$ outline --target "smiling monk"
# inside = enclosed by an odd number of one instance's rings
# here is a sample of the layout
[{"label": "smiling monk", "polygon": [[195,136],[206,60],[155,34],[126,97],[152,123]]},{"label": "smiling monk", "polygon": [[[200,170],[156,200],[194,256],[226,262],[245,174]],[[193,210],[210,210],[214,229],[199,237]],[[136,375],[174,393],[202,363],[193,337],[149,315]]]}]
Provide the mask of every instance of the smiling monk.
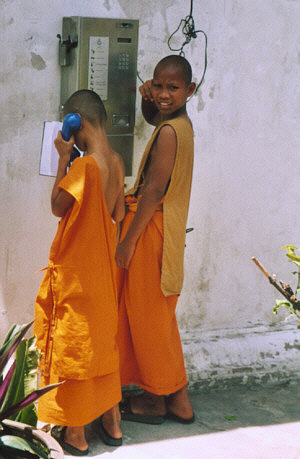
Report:
[{"label": "smiling monk", "polygon": [[138,385],[146,391],[141,395],[129,398],[121,404],[122,419],[148,423],[162,423],[166,417],[182,423],[190,423],[194,421],[194,416],[186,388],[187,382],[182,347],[175,314],[176,304],[183,285],[183,263],[186,228],[193,168],[193,128],[186,111],[186,101],[195,91],[195,84],[191,82],[192,73],[190,65],[186,59],[180,56],[171,55],[161,60],[155,68],[153,78],[140,87],[142,98],[142,109],[145,120],[156,127],[143,155],[134,187],[127,194],[126,200],[128,212],[123,223],[121,237],[116,254],[116,259],[119,269],[119,323],[118,340],[120,351],[121,382],[125,385],[133,383]]}]

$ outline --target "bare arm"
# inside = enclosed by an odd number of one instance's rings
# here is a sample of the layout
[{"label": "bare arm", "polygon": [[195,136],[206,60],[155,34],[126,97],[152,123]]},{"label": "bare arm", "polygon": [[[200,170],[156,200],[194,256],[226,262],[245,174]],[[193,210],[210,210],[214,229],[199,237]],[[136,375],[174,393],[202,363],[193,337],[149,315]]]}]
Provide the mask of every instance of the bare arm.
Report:
[{"label": "bare arm", "polygon": [[61,135],[61,132],[59,132],[57,137],[54,142],[59,155],[59,157],[57,173],[51,196],[51,208],[54,215],[58,217],[62,217],[66,214],[68,210],[74,203],[75,198],[70,194],[64,190],[58,188],[58,186],[63,177],[67,174],[67,169],[69,162],[74,143],[73,136],[68,142],[64,141]]},{"label": "bare arm", "polygon": [[150,124],[156,126],[159,124],[159,112],[154,102],[151,89],[152,84],[152,80],[147,80],[144,84],[139,87],[139,91],[142,97],[142,103],[141,105],[142,109],[142,113],[146,121]]},{"label": "bare arm", "polygon": [[120,222],[124,219],[125,213],[125,205],[124,192],[124,188],[122,185],[122,187],[116,201],[114,210],[113,211],[112,218],[113,218],[115,222]]},{"label": "bare arm", "polygon": [[151,159],[145,182],[143,189],[143,194],[138,204],[137,211],[124,239],[119,244],[116,253],[116,262],[118,267],[128,269],[132,257],[134,252],[137,241],[154,214],[160,201],[164,195],[174,167],[176,152],[176,136],[172,126],[164,126],[161,130],[151,153]]},{"label": "bare arm", "polygon": [[118,160],[117,163],[117,171],[118,181],[119,193],[116,198],[113,211],[111,215],[115,222],[120,222],[124,219],[125,213],[125,206],[124,189],[125,167],[124,163],[120,155],[117,155]]}]

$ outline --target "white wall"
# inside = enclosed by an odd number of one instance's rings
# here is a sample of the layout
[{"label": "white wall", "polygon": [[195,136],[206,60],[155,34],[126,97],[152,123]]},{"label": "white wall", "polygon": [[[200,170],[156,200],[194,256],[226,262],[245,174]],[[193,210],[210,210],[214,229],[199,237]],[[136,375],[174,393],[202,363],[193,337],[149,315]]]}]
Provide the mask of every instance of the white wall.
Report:
[{"label": "white wall", "polygon": [[[195,169],[188,226],[195,227],[187,236],[185,285],[178,308],[178,318],[182,332],[189,376],[194,386],[226,380],[239,382],[273,380],[299,374],[299,352],[300,336],[293,323],[284,322],[285,314],[272,315],[272,307],[277,294],[250,259],[256,255],[270,271],[293,283],[292,265],[288,263],[279,248],[288,243],[300,244],[299,227],[300,188],[299,183],[299,127],[297,133],[296,122],[299,111],[300,2],[296,0],[202,0],[193,3],[196,28],[205,30],[208,36],[208,68],[204,84],[188,104],[188,110],[194,124],[195,136]],[[151,78],[153,68],[160,58],[168,54],[167,39],[182,18],[189,14],[189,3],[178,0],[153,1],[129,0],[52,1],[2,0],[0,4],[1,64],[0,74],[1,90],[0,171],[1,213],[0,248],[0,333],[2,337],[11,323],[21,323],[32,318],[35,298],[42,275],[34,272],[47,264],[49,247],[56,230],[57,219],[51,215],[49,203],[53,179],[38,175],[43,122],[58,119],[60,74],[56,33],[61,33],[62,16],[85,16],[140,19],[138,69],[143,79]],[[186,49],[186,55],[192,65],[196,82],[200,79],[203,67],[203,38],[199,35]],[[142,120],[138,96],[135,138],[135,170],[151,130]]]}]

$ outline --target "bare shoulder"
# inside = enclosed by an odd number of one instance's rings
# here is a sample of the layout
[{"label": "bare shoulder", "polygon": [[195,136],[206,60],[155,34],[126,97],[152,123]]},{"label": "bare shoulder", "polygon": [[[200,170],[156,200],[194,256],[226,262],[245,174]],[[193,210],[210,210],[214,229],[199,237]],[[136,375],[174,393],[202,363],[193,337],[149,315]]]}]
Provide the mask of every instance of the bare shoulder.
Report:
[{"label": "bare shoulder", "polygon": [[177,136],[176,135],[174,128],[169,124],[165,124],[160,130],[159,132],[159,136],[162,136],[166,138],[169,137],[173,138]]},{"label": "bare shoulder", "polygon": [[121,155],[114,150],[112,150],[112,158],[113,164],[116,169],[120,171],[120,173],[124,175],[125,173],[125,167],[123,159]]},{"label": "bare shoulder", "polygon": [[156,141],[157,148],[160,149],[160,148],[164,149],[168,148],[169,149],[175,149],[176,151],[176,142],[177,144],[176,134],[174,129],[171,125],[167,124],[163,126],[162,127],[158,134]]}]

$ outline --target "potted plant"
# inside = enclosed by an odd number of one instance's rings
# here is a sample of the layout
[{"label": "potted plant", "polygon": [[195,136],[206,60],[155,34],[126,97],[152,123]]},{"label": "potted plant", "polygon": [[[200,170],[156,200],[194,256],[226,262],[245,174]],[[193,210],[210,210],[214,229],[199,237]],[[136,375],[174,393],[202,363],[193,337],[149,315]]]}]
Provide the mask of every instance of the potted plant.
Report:
[{"label": "potted plant", "polygon": [[23,339],[33,322],[22,326],[14,325],[10,330],[0,350],[0,458],[33,458],[60,459],[64,457],[63,451],[57,441],[45,432],[36,428],[37,416],[34,402],[41,396],[58,385],[56,384],[37,389],[37,372],[40,354],[35,345],[36,338]]}]

